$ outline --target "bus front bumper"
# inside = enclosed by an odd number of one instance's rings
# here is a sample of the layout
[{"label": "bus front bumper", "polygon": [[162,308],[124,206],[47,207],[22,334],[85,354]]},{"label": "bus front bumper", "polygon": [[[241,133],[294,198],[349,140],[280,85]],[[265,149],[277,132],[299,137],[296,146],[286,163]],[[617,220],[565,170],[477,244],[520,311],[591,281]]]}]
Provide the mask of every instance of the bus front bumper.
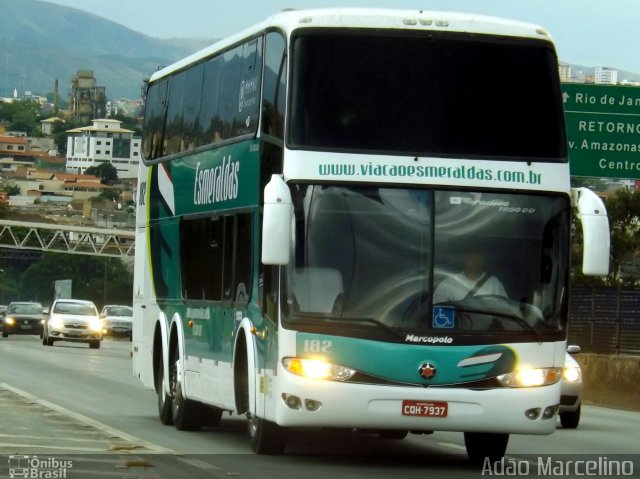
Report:
[{"label": "bus front bumper", "polygon": [[500,388],[481,390],[442,387],[434,388],[397,387],[312,380],[300,377],[281,371],[277,382],[279,386],[271,398],[275,401],[275,421],[282,426],[341,427],[365,429],[405,429],[415,431],[450,431],[528,434],[551,434],[556,428],[556,420],[560,395],[560,383],[542,387],[524,388]]}]

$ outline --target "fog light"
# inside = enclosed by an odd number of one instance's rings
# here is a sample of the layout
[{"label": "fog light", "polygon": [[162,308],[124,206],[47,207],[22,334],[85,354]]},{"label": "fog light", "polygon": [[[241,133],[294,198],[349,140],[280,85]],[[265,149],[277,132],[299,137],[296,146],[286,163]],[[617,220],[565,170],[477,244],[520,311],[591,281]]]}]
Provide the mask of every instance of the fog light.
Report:
[{"label": "fog light", "polygon": [[554,406],[550,406],[546,407],[543,413],[543,419],[550,419],[554,417],[558,409],[558,405],[552,405]]},{"label": "fog light", "polygon": [[282,393],[282,397],[285,403],[290,409],[299,410],[301,409],[301,401],[299,397],[292,395],[284,393]]},{"label": "fog light", "polygon": [[305,407],[308,411],[313,412],[317,411],[322,405],[323,404],[319,401],[308,399],[306,399],[304,403]]},{"label": "fog light", "polygon": [[525,415],[528,419],[533,420],[537,419],[539,417],[541,410],[541,408],[533,408],[525,411]]}]

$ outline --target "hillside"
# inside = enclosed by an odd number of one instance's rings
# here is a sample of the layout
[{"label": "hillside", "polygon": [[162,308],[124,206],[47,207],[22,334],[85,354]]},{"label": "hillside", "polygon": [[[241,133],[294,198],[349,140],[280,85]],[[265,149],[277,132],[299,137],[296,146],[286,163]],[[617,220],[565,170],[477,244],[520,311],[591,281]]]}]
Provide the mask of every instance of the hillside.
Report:
[{"label": "hillside", "polygon": [[[66,100],[72,78],[78,70],[93,70],[99,86],[105,86],[108,100],[120,98],[139,98],[142,81],[161,66],[167,65],[213,42],[213,39],[158,39],[150,37],[95,15],[71,8],[35,0],[0,0],[0,96],[11,97],[15,88],[20,93],[27,91],[40,95],[46,95],[54,91],[54,80],[58,80],[60,97]],[[619,79],[640,80],[640,74],[619,71]],[[573,65],[574,69],[580,69],[587,73],[593,73],[593,67]]]},{"label": "hillside", "polygon": [[2,27],[0,31],[0,96],[11,96],[14,89],[30,91],[36,94],[45,95],[53,91],[55,78],[59,83],[59,92],[62,98],[66,98],[72,78],[78,70],[93,70],[99,86],[105,86],[108,98],[113,99],[122,97],[139,98],[142,80],[162,65],[166,65],[212,42],[214,40],[155,39],[94,15],[70,8],[35,0],[0,0]]}]

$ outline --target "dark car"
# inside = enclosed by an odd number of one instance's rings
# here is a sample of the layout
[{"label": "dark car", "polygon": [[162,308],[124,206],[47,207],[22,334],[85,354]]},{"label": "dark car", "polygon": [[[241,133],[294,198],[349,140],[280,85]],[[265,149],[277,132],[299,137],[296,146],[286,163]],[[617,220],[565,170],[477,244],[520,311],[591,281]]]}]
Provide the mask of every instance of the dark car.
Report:
[{"label": "dark car", "polygon": [[20,334],[37,335],[41,336],[43,331],[43,322],[44,318],[43,307],[40,303],[34,302],[13,302],[8,305],[6,313],[2,321],[3,326],[2,333],[2,337],[5,338],[12,334]]}]

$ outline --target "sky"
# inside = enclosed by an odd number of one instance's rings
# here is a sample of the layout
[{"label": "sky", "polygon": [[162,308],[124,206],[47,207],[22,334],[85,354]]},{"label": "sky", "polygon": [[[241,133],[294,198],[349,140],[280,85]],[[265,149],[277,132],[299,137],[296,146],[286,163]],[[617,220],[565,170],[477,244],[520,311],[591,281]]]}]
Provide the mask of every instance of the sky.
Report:
[{"label": "sky", "polygon": [[555,42],[560,61],[590,67],[601,65],[640,74],[640,29],[638,23],[640,16],[640,0],[634,0],[42,0],[47,2],[75,8],[92,13],[146,35],[158,38],[222,38],[248,27],[285,8],[350,7],[364,7],[420,9],[477,13],[503,17],[537,24],[549,31]]}]

